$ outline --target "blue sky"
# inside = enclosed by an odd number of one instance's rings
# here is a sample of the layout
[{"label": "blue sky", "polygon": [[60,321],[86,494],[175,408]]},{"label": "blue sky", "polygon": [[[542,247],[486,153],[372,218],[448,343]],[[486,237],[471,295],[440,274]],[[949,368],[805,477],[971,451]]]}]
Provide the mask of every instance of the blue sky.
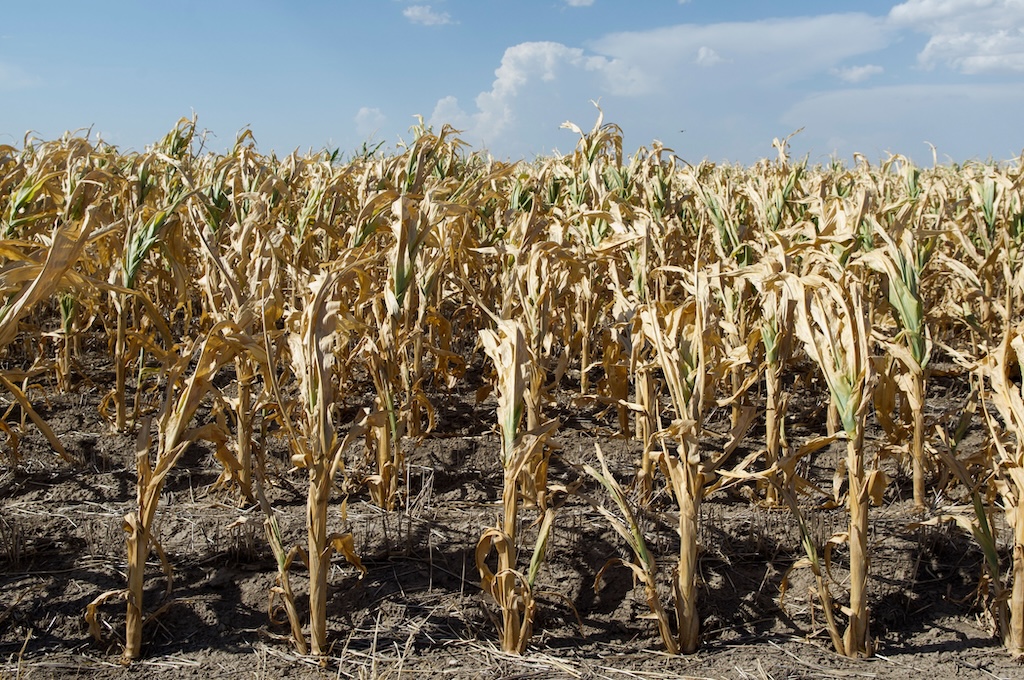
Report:
[{"label": "blue sky", "polygon": [[417,113],[437,128],[448,122],[463,131],[463,139],[505,160],[573,150],[577,136],[559,126],[567,120],[589,130],[598,113],[590,100],[599,101],[606,119],[623,127],[627,154],[657,139],[690,163],[705,159],[746,163],[774,155],[772,140],[804,128],[792,141],[793,151],[815,163],[860,152],[874,162],[898,152],[930,165],[934,144],[940,161],[1019,157],[1024,141],[1024,0],[793,1],[735,0],[401,0],[248,1],[41,0],[6,4],[0,29],[0,144],[20,145],[28,130],[47,140],[86,126],[123,150],[141,150],[194,110],[213,150],[224,151],[242,128],[250,127],[262,152],[338,148],[347,154],[367,140],[391,148],[406,138]]}]

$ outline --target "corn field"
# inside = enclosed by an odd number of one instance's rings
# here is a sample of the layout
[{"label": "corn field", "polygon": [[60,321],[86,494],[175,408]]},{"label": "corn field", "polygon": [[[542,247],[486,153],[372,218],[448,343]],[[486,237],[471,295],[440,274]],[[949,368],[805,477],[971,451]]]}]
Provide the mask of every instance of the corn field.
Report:
[{"label": "corn field", "polygon": [[[599,118],[589,131],[567,123],[579,140],[572,155],[507,164],[466,147],[455,130],[417,125],[394,153],[262,155],[248,131],[224,154],[206,152],[195,119],[183,119],[154,146],[131,154],[77,135],[0,147],[0,377],[3,485],[0,564],[9,576],[0,605],[0,633],[45,593],[14,591],[33,554],[19,499],[38,475],[65,475],[86,490],[100,488],[102,440],[121,442],[129,454],[118,483],[88,520],[89,531],[117,538],[108,574],[79,599],[84,647],[127,664],[143,663],[166,618],[199,595],[175,592],[180,551],[164,548],[186,492],[223,520],[206,540],[208,554],[267,568],[262,619],[247,625],[277,653],[326,664],[362,634],[337,613],[340,603],[400,558],[438,569],[449,526],[416,530],[446,478],[477,510],[465,562],[444,567],[482,606],[476,634],[508,657],[535,657],[554,618],[581,629],[610,605],[654,648],[684,658],[717,645],[714,568],[757,555],[765,582],[729,589],[767,603],[747,618],[785,620],[841,658],[886,656],[886,576],[901,565],[927,563],[929,541],[952,540],[971,556],[960,607],[990,629],[1010,660],[1024,657],[1024,181],[1020,161],[917,166],[903,156],[814,166],[789,156],[788,140],[774,140],[777,156],[748,167],[687,162],[656,143],[626,157],[620,128]],[[774,551],[715,537],[722,512],[779,528]],[[557,575],[584,550],[572,542],[585,526],[604,537],[605,552],[580,569],[586,588],[561,588]],[[65,422],[60,404],[87,404],[95,427]],[[470,473],[461,459],[431,453],[471,445],[480,469]],[[82,522],[68,515],[44,540],[56,546]],[[612,606],[600,595],[615,586],[624,592]]]}]

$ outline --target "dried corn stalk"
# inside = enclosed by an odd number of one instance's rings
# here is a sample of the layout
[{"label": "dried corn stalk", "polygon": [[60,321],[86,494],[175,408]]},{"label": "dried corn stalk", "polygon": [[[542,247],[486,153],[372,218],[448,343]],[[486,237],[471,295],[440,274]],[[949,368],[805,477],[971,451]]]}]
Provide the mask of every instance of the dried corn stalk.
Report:
[{"label": "dried corn stalk", "polygon": [[[523,653],[531,636],[536,605],[532,590],[551,525],[551,521],[544,522],[534,548],[534,554],[528,574],[523,574],[518,568],[517,526],[519,497],[522,491],[521,478],[524,471],[535,467],[545,454],[546,442],[558,426],[558,421],[549,421],[532,431],[522,431],[521,426],[525,409],[525,393],[532,361],[527,345],[525,331],[521,323],[509,320],[498,320],[496,330],[481,330],[479,336],[485,351],[493,362],[498,376],[498,422],[501,439],[500,459],[503,470],[502,515],[500,525],[486,530],[478,543],[475,556],[483,591],[493,598],[502,611],[501,646],[505,652]],[[487,562],[492,550],[497,555],[497,569],[493,571]]]},{"label": "dried corn stalk", "polygon": [[697,604],[698,592],[699,509],[708,487],[715,478],[714,465],[703,461],[700,450],[701,425],[712,398],[712,391],[719,372],[727,368],[715,352],[718,344],[710,317],[711,294],[707,279],[701,273],[694,276],[679,271],[685,277],[690,298],[682,304],[665,309],[649,304],[640,311],[644,332],[655,348],[655,360],[663,373],[676,418],[663,430],[654,435],[662,444],[651,456],[667,479],[679,511],[677,531],[680,539],[680,550],[672,587],[676,618],[676,643],[679,652],[688,654],[697,651],[700,638],[700,622]]},{"label": "dried corn stalk", "polygon": [[[19,321],[34,307],[52,295],[61,285],[65,275],[75,264],[82,254],[97,219],[98,209],[90,206],[79,224],[67,221],[53,232],[49,248],[26,256],[25,259],[6,262],[0,273],[0,289],[8,297],[0,309],[0,349],[11,343],[17,335]],[[50,427],[40,418],[24,394],[4,373],[0,371],[0,380],[44,435],[54,450],[67,460],[72,460]]]},{"label": "dried corn stalk", "polygon": [[[332,557],[337,551],[364,574],[365,570],[355,552],[352,534],[328,533],[328,506],[336,477],[344,466],[344,454],[356,438],[366,434],[365,420],[354,423],[343,440],[339,439],[333,416],[336,390],[333,369],[339,350],[339,302],[333,299],[338,281],[357,270],[356,266],[347,266],[315,277],[310,283],[301,314],[295,316],[288,337],[292,370],[299,383],[300,412],[293,422],[291,414],[285,414],[292,452],[291,461],[297,468],[306,468],[308,475],[307,508],[307,548],[295,550],[309,568],[310,652],[317,656],[327,654],[327,585]],[[273,378],[277,402],[282,403],[281,391]],[[298,638],[295,642],[301,651],[306,643]],[[287,572],[290,560],[282,567]]]},{"label": "dried corn stalk", "polygon": [[610,559],[599,571],[595,577],[594,587],[596,593],[606,570],[613,566],[625,566],[631,570],[636,580],[644,586],[645,598],[657,623],[661,639],[670,655],[680,652],[670,619],[662,603],[657,587],[658,566],[654,555],[648,547],[642,531],[630,506],[626,493],[612,475],[599,445],[595,444],[597,458],[601,465],[601,472],[589,465],[584,465],[584,471],[602,485],[617,507],[621,516],[617,516],[600,503],[581,493],[577,494],[586,500],[607,520],[615,531],[626,540],[633,555],[633,562],[627,562],[619,558]]},{"label": "dried corn stalk", "polygon": [[[218,392],[211,382],[219,370],[247,348],[233,323],[224,322],[215,326],[201,339],[177,357],[167,371],[167,393],[158,423],[159,436],[155,458],[151,458],[150,417],[144,420],[137,439],[137,488],[136,509],[124,517],[128,558],[128,584],[126,589],[107,592],[98,597],[88,606],[86,615],[93,637],[101,638],[97,607],[110,599],[119,598],[127,601],[124,659],[131,662],[141,655],[144,605],[143,601],[146,560],[153,549],[160,555],[167,581],[167,593],[171,588],[170,566],[153,532],[161,493],[166,478],[188,446],[200,439],[207,439],[223,446],[227,436],[216,422],[189,429],[189,424],[197,409],[208,394]],[[178,384],[194,361],[195,365],[179,390]]]},{"label": "dried corn stalk", "polygon": [[911,457],[913,468],[913,494],[915,510],[922,513],[925,508],[925,471],[934,465],[927,459],[925,444],[924,401],[926,390],[926,372],[932,344],[925,316],[924,302],[920,284],[936,240],[919,237],[907,229],[900,229],[897,241],[875,221],[871,220],[876,233],[883,243],[883,247],[864,253],[858,261],[886,275],[888,285],[888,301],[901,328],[894,342],[883,337],[882,342],[903,368],[897,381],[908,402],[912,421]]},{"label": "dried corn stalk", "polygon": [[[994,476],[994,483],[1003,501],[1007,522],[1013,532],[1012,549],[1012,588],[1007,606],[1009,613],[1008,625],[999,632],[1007,649],[1015,656],[1024,657],[1024,389],[1019,382],[1021,371],[1024,367],[1024,323],[1007,327],[999,344],[980,363],[978,370],[988,380],[989,390],[982,394],[982,412],[992,436],[994,455],[991,465]],[[984,406],[985,402],[991,403],[998,413],[1001,423]],[[1006,438],[1006,434],[1013,434],[1013,439]]]},{"label": "dried corn stalk", "polygon": [[837,652],[850,657],[865,657],[873,655],[873,645],[869,633],[869,611],[867,605],[867,578],[870,559],[868,539],[868,508],[872,497],[879,497],[885,483],[884,472],[867,470],[864,447],[865,420],[871,403],[871,390],[874,382],[873,367],[868,345],[870,334],[862,295],[863,283],[855,278],[849,270],[841,270],[837,279],[818,274],[786,275],[782,280],[789,297],[795,301],[796,333],[807,353],[823,372],[847,440],[846,466],[848,489],[849,526],[847,532],[833,537],[830,544],[848,543],[850,558],[850,602],[847,628]]}]

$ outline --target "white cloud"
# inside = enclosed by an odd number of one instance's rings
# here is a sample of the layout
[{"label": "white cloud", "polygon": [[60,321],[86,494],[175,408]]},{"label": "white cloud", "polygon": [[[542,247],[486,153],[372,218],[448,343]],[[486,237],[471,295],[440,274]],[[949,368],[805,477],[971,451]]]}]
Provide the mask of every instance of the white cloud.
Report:
[{"label": "white cloud", "polygon": [[[466,112],[454,96],[443,97],[437,103],[429,121],[436,126],[447,122],[467,132],[470,138],[501,150],[500,140],[512,129],[526,126],[526,120],[536,121],[540,115],[539,125],[555,130],[566,117],[564,105],[579,107],[605,93],[624,96],[649,90],[643,76],[622,61],[586,53],[583,49],[570,47],[557,42],[526,42],[506,49],[490,89],[475,96],[475,111]],[[555,106],[560,101],[564,108]]]},{"label": "white cloud", "polygon": [[455,128],[461,130],[467,130],[472,127],[473,123],[472,118],[460,106],[457,97],[448,95],[437,102],[433,111],[429,119],[430,124],[439,126],[446,123],[451,125]]},{"label": "white cloud", "polygon": [[[607,120],[622,125],[627,149],[659,140],[692,163],[704,158],[747,162],[774,154],[770,140],[805,128],[793,141],[794,155],[813,151],[812,162],[820,162],[832,151],[848,156],[855,151],[882,158],[887,150],[916,155],[923,163],[931,160],[925,141],[936,144],[940,153],[961,159],[982,154],[1006,159],[1023,140],[1011,116],[977,130],[977,110],[1010,111],[1024,107],[1024,89],[1007,83],[978,86],[941,86],[932,75],[928,86],[918,84],[896,64],[882,61],[911,29],[938,31],[966,4],[916,1],[900,4],[903,10],[881,18],[859,13],[705,25],[687,24],[607,35],[579,46],[550,42],[523,43],[507,48],[490,84],[477,90],[476,96],[449,96],[437,101],[429,122],[436,127],[446,122],[465,132],[463,138],[500,156],[550,152],[556,146],[572,147],[577,140],[558,126],[567,119],[588,130],[597,114],[589,102],[598,100]],[[867,86],[874,77],[891,72],[902,81],[899,87]],[[981,30],[986,18],[960,22],[971,31]],[[984,68],[963,60],[961,68]],[[817,93],[811,87],[841,88]],[[1006,6],[1006,0],[991,0],[991,5]],[[972,6],[989,7],[980,0]]]},{"label": "white cloud", "polygon": [[430,5],[412,5],[403,10],[403,16],[413,23],[431,26],[444,25],[453,23],[449,14],[445,12],[435,12]]},{"label": "white cloud", "polygon": [[387,121],[386,117],[379,108],[369,107],[364,106],[360,108],[354,118],[357,133],[364,138],[369,138],[375,136]]},{"label": "white cloud", "polygon": [[971,15],[976,16],[980,13],[999,8],[1021,4],[1012,0],[909,0],[891,8],[890,15],[891,19],[905,25],[913,25],[932,24]]},{"label": "white cloud", "polygon": [[994,71],[1009,71],[1024,72],[1024,34],[1011,35],[1003,30],[992,34],[947,34],[933,36],[919,56],[919,60],[925,67],[932,67],[937,62],[945,62],[951,67],[965,74],[975,74]]},{"label": "white cloud", "polygon": [[695,61],[698,65],[708,67],[712,66],[721,62],[723,60],[718,53],[712,48],[706,46],[702,46],[698,49]]},{"label": "white cloud", "polygon": [[909,0],[892,8],[887,19],[892,25],[929,34],[929,40],[918,56],[920,66],[931,69],[939,63],[966,74],[1003,71],[1018,72],[1024,71],[1024,0]]},{"label": "white cloud", "polygon": [[713,56],[728,55],[723,61],[729,66],[732,80],[717,76],[716,86],[727,87],[732,83],[751,80],[767,87],[775,87],[825,72],[845,60],[883,48],[888,44],[895,29],[889,28],[884,20],[859,13],[744,22],[732,22],[706,25],[682,24],[648,31],[611,34],[589,44],[595,52],[624,61],[666,89],[700,77],[694,74],[693,64],[717,63]]},{"label": "white cloud", "polygon": [[567,5],[573,7],[588,7],[594,5],[594,0],[565,0]]},{"label": "white cloud", "polygon": [[[554,42],[528,42],[507,48],[490,86],[472,98],[449,96],[437,101],[429,122],[436,127],[446,122],[465,132],[465,139],[499,154],[547,153],[557,144],[574,145],[576,141],[558,127],[567,119],[588,130],[596,114],[589,101],[599,101],[607,121],[621,124],[632,143],[645,145],[657,138],[669,145],[685,142],[678,150],[684,158],[698,160],[702,156],[748,160],[773,153],[770,141],[802,126],[782,121],[779,114],[797,100],[809,81],[830,73],[861,80],[877,72],[870,66],[839,68],[889,46],[899,31],[883,18],[854,13],[707,25],[685,24],[644,31],[614,33],[577,47]],[[540,148],[523,150],[523,140],[534,140]]]},{"label": "white cloud", "polygon": [[859,83],[884,72],[884,68],[880,66],[872,64],[856,66],[842,68],[834,68],[830,72],[841,80],[850,83]]}]

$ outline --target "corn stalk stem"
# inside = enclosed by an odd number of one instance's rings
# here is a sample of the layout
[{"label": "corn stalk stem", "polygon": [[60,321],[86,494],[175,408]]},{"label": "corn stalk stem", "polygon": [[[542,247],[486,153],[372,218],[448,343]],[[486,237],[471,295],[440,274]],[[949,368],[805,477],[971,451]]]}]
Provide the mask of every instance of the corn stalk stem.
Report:
[{"label": "corn stalk stem", "polygon": [[127,313],[127,295],[118,293],[119,298],[117,331],[115,345],[115,427],[118,432],[125,432],[127,428],[126,407],[126,359]]},{"label": "corn stalk stem", "polygon": [[796,492],[793,487],[776,476],[769,479],[770,484],[783,499],[793,516],[797,520],[801,535],[801,541],[816,581],[816,591],[820,599],[829,635],[836,653],[841,655],[845,654],[845,644],[837,622],[835,618],[834,605],[829,586],[822,569],[817,547],[809,529],[804,515],[801,511],[797,499]]},{"label": "corn stalk stem", "polygon": [[[734,432],[742,420],[743,415],[743,411],[747,401],[746,394],[734,400],[731,408],[730,419],[730,427]],[[746,367],[742,365],[736,365],[730,371],[731,394],[738,394],[742,388],[745,378]]]},{"label": "corn stalk stem", "polygon": [[[766,372],[766,412],[765,417],[766,457],[765,463],[769,467],[773,466],[780,460],[781,446],[780,407],[781,389],[779,371],[774,366],[768,366]],[[779,503],[777,484],[769,483],[765,491],[765,500],[768,505],[775,506]],[[785,479],[778,479],[778,484],[782,485],[790,483]],[[777,478],[779,473],[773,473]]]},{"label": "corn stalk stem", "polygon": [[[503,531],[512,546],[514,546],[517,532],[518,502],[518,492],[519,480],[514,470],[505,469],[504,480],[502,495],[502,505],[503,509],[502,526]],[[512,555],[511,568],[515,567],[515,555]]]},{"label": "corn stalk stem", "polygon": [[72,337],[68,328],[65,328],[61,334],[61,344],[59,353],[57,357],[58,363],[57,372],[58,388],[63,392],[69,392],[71,389],[71,363]]},{"label": "corn stalk stem", "polygon": [[849,493],[849,514],[850,588],[850,612],[848,626],[844,636],[845,656],[865,658],[872,656],[873,651],[869,636],[869,610],[867,604],[867,580],[869,568],[868,526],[869,512],[869,499],[863,452],[863,425],[858,425],[856,433],[849,440],[847,446],[847,462]]},{"label": "corn stalk stem", "polygon": [[680,551],[675,584],[675,603],[677,618],[677,637],[679,652],[689,654],[696,652],[699,646],[700,619],[697,604],[699,524],[699,510],[703,488],[702,477],[696,463],[680,461],[686,478],[685,488],[690,492],[678,494]]},{"label": "corn stalk stem", "polygon": [[580,394],[585,395],[590,392],[588,369],[590,364],[591,348],[591,329],[595,328],[596,320],[591,297],[582,295],[577,298],[577,307],[583,307],[579,313],[585,323],[579,328],[581,343],[581,361]]},{"label": "corn stalk stem", "polygon": [[402,420],[395,402],[394,383],[394,367],[398,363],[390,349],[371,355],[371,364],[377,396],[376,401],[377,409],[386,415],[386,422],[373,427],[372,432],[376,445],[376,459],[379,481],[371,485],[371,494],[375,503],[380,507],[392,511],[396,506],[401,478],[404,472],[404,457],[400,447],[407,423]]},{"label": "corn stalk stem", "polygon": [[839,431],[841,427],[838,408],[833,399],[829,399],[827,410],[826,425],[826,432],[829,437],[833,436]]},{"label": "corn stalk stem", "polygon": [[150,531],[148,526],[143,525],[141,521],[132,528],[129,520],[129,532],[126,539],[128,559],[127,577],[127,586],[128,590],[125,629],[125,647],[123,655],[126,660],[135,660],[141,656],[143,613],[144,579],[145,565],[149,552]]},{"label": "corn stalk stem", "polygon": [[381,478],[377,501],[380,507],[389,510],[394,510],[398,499],[398,492],[404,462],[401,450],[401,434],[399,418],[394,403],[394,397],[389,387],[385,386],[381,407],[386,411],[387,421],[383,426],[374,428],[376,433],[377,460],[378,472]]},{"label": "corn stalk stem", "polygon": [[327,584],[330,567],[330,552],[328,548],[327,518],[330,493],[330,484],[329,471],[320,465],[310,467],[309,487],[307,499],[308,561],[310,584],[309,601],[311,654],[316,655],[327,654],[327,624],[326,620]]},{"label": "corn stalk stem", "polygon": [[[137,489],[137,510],[130,513],[125,517],[126,543],[128,561],[127,570],[127,599],[125,629],[125,648],[123,654],[124,659],[130,661],[141,657],[145,567],[149,553],[151,536],[151,524],[162,483],[147,483],[145,478],[148,474],[149,466],[147,449],[140,444],[137,459],[138,476]],[[154,499],[152,491],[157,492]]]},{"label": "corn stalk stem", "polygon": [[180,445],[170,446],[170,442],[162,440],[155,468],[150,466],[148,446],[148,424],[140,431],[137,455],[137,509],[125,516],[126,544],[128,561],[127,570],[127,595],[124,660],[131,661],[141,657],[144,602],[145,565],[153,543],[153,528],[160,497],[167,473],[187,447]]},{"label": "corn stalk stem", "polygon": [[254,475],[256,496],[264,516],[264,526],[266,537],[274,555],[278,570],[278,584],[292,633],[293,639],[300,654],[304,655],[308,654],[308,647],[296,607],[294,595],[290,586],[288,571],[288,556],[283,544],[279,525],[276,514],[265,494],[264,487],[264,473],[262,468],[257,468]]},{"label": "corn stalk stem", "polygon": [[[748,284],[744,279],[740,279],[736,282],[738,289],[738,300],[736,304],[736,313],[738,317],[736,322],[737,330],[737,337],[742,342],[748,337],[748,324],[745,310],[747,305],[748,291]],[[740,393],[744,384],[748,368],[746,363],[738,363],[730,369],[731,387],[731,394],[736,395]],[[743,394],[732,403],[730,421],[731,429],[735,431],[742,419],[748,400],[746,393]]]},{"label": "corn stalk stem", "polygon": [[533,364],[528,383],[528,387],[524,395],[525,401],[527,420],[527,431],[533,431],[541,425],[542,409],[541,405],[543,386],[546,371],[541,366],[539,362]]},{"label": "corn stalk stem", "polygon": [[255,376],[251,360],[242,354],[235,358],[238,396],[237,421],[237,434],[238,462],[240,467],[238,480],[242,495],[245,500],[251,502],[253,498],[253,459],[252,450],[253,416],[251,384]]},{"label": "corn stalk stem", "polygon": [[[411,438],[417,438],[422,434],[421,421],[421,406],[418,398],[413,392],[422,386],[423,374],[423,358],[424,350],[423,335],[421,331],[417,331],[413,343],[412,374],[410,378],[409,403],[409,417],[407,433]],[[421,310],[420,319],[417,324],[418,328],[424,327],[423,319],[425,315],[425,310]]]},{"label": "corn stalk stem", "polygon": [[913,488],[914,510],[919,513],[924,512],[926,508],[925,468],[924,427],[923,400],[925,392],[925,376],[923,371],[911,376],[910,384],[913,425],[912,446]]},{"label": "corn stalk stem", "polygon": [[652,454],[653,436],[656,426],[657,395],[653,376],[646,370],[641,370],[635,375],[636,393],[636,402],[642,408],[636,412],[636,428],[637,438],[642,445],[639,476],[640,500],[642,506],[647,507],[653,494],[654,462]]},{"label": "corn stalk stem", "polygon": [[501,610],[502,622],[500,639],[502,650],[507,653],[522,654],[530,638],[534,605],[528,592],[522,593],[518,583],[516,538],[518,503],[518,476],[512,465],[504,469],[502,500],[503,513],[500,530],[492,530],[489,545],[495,550],[497,557],[497,570],[493,575],[493,581],[488,584],[488,577],[484,576],[486,568],[481,562],[480,547],[477,554],[478,566],[484,579],[484,588],[494,597]]},{"label": "corn stalk stem", "polygon": [[1018,498],[1018,502],[1014,509],[1014,537],[1012,571],[1012,588],[1010,598],[1008,635],[1004,637],[1004,643],[1008,651],[1016,657],[1024,657],[1024,507]]}]

